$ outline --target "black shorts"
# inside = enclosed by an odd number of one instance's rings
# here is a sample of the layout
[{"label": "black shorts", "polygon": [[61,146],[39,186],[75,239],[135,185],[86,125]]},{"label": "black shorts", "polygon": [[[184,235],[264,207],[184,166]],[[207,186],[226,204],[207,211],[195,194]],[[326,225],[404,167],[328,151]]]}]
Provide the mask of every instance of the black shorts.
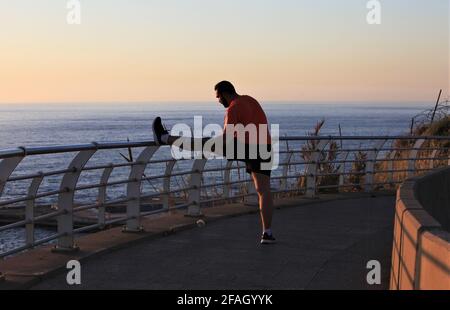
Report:
[{"label": "black shorts", "polygon": [[[272,149],[270,144],[268,145],[254,146],[245,145],[245,156],[237,156],[237,143],[235,140],[234,157],[232,158],[227,157],[228,160],[235,160],[240,161],[245,163],[246,167],[246,172],[250,174],[255,173],[266,175],[270,177],[271,173],[271,166],[270,164],[272,160]],[[270,152],[270,156],[268,159],[266,153],[265,156],[261,156],[261,152]],[[249,150],[255,147],[257,147],[257,151],[252,153]],[[257,154],[255,159],[255,153]],[[253,156],[249,155],[253,154]]]},{"label": "black shorts", "polygon": [[[251,159],[247,160],[244,160],[244,161],[246,165],[246,172],[250,174],[255,173],[262,174],[270,177],[271,175],[271,170],[267,169],[262,169],[261,165],[265,162],[267,162],[266,160],[256,159]],[[271,160],[267,161],[270,162],[270,161]]]}]

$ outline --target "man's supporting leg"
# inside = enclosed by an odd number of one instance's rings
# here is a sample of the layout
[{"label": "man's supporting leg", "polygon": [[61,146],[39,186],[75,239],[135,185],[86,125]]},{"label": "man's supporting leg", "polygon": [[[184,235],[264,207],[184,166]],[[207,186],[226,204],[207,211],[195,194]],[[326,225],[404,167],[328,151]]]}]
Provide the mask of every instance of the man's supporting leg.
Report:
[{"label": "man's supporting leg", "polygon": [[271,229],[273,212],[273,201],[270,186],[270,177],[266,175],[252,172],[252,176],[259,200],[259,204],[263,229],[264,230]]}]

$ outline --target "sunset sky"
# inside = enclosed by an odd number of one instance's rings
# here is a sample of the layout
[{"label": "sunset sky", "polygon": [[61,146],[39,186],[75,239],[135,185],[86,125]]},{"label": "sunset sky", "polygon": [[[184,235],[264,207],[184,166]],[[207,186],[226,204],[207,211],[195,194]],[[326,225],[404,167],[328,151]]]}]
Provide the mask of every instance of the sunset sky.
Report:
[{"label": "sunset sky", "polygon": [[367,0],[111,0],[81,0],[81,25],[70,25],[66,23],[67,0],[0,0],[0,103],[67,102],[140,102],[163,101],[215,101],[213,89],[215,83],[224,79],[234,82],[240,94],[250,94],[267,101],[433,101],[441,87],[448,96],[449,82],[449,0],[382,0],[382,25],[370,25],[366,22]]}]

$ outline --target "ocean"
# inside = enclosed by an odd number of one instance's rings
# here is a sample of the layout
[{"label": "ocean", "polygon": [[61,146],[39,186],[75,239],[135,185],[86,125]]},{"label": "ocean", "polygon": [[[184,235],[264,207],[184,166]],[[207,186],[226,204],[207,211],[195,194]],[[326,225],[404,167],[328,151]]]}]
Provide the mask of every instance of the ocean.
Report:
[{"label": "ocean", "polygon": [[[81,144],[92,142],[153,140],[151,129],[152,120],[157,116],[161,116],[169,128],[178,123],[193,124],[194,116],[203,116],[203,125],[211,123],[223,125],[224,109],[217,102],[205,103],[191,103],[118,104],[28,104],[0,105],[0,150],[24,146],[39,146]],[[324,119],[325,123],[321,131],[321,135],[339,135],[339,124],[343,135],[398,135],[408,133],[412,117],[424,110],[432,107],[433,103],[362,103],[286,103],[262,102],[270,123],[279,125],[279,136],[298,136],[307,135],[320,120]],[[38,158],[25,158],[13,174],[14,176],[32,172],[43,171],[58,168],[64,169],[70,161],[71,156],[58,154],[42,156]],[[24,241],[24,229],[14,229],[0,232],[0,252],[22,245]],[[5,187],[2,200],[26,194],[29,182],[12,182]],[[90,164],[124,161],[118,151],[93,155]],[[44,180],[39,192],[57,189],[61,177],[51,177]],[[89,190],[75,196],[75,200],[81,203],[95,199],[96,190]],[[79,184],[86,184],[99,177],[100,171],[83,174]],[[127,178],[129,169],[115,169],[110,181]],[[108,192],[108,198],[120,197],[125,191],[125,186],[118,186]],[[163,173],[164,165],[153,165],[146,175],[157,175]],[[38,239],[49,235],[53,231],[37,227],[36,232]],[[38,203],[55,203],[56,197],[41,199]],[[155,155],[156,159],[166,157],[169,152],[165,151]],[[177,168],[181,171],[189,169],[186,163]],[[151,184],[150,192],[162,184]],[[209,178],[221,178],[212,174]]]},{"label": "ocean", "polygon": [[[154,117],[158,115],[171,127],[175,123],[193,124],[193,116],[203,116],[203,123],[223,124],[224,109],[217,103],[192,103],[118,104],[66,104],[0,105],[0,149],[22,146],[35,146],[84,143],[94,141],[139,140],[152,139],[151,130],[151,123]],[[432,108],[433,104],[383,103],[347,103],[314,104],[310,103],[262,103],[271,124],[280,124],[280,135],[304,135],[313,128],[318,121],[325,118],[325,124],[321,133],[327,135],[338,134],[338,125],[341,125],[343,135],[394,135],[408,132],[412,117],[427,108]]]}]

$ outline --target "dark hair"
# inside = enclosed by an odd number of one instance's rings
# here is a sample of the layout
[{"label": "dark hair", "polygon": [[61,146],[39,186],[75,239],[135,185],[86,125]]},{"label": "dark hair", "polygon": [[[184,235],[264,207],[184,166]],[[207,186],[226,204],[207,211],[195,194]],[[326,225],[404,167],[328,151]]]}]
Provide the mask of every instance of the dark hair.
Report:
[{"label": "dark hair", "polygon": [[217,84],[216,83],[215,89],[219,94],[226,93],[232,94],[236,94],[236,91],[233,85],[228,81],[222,81]]}]

